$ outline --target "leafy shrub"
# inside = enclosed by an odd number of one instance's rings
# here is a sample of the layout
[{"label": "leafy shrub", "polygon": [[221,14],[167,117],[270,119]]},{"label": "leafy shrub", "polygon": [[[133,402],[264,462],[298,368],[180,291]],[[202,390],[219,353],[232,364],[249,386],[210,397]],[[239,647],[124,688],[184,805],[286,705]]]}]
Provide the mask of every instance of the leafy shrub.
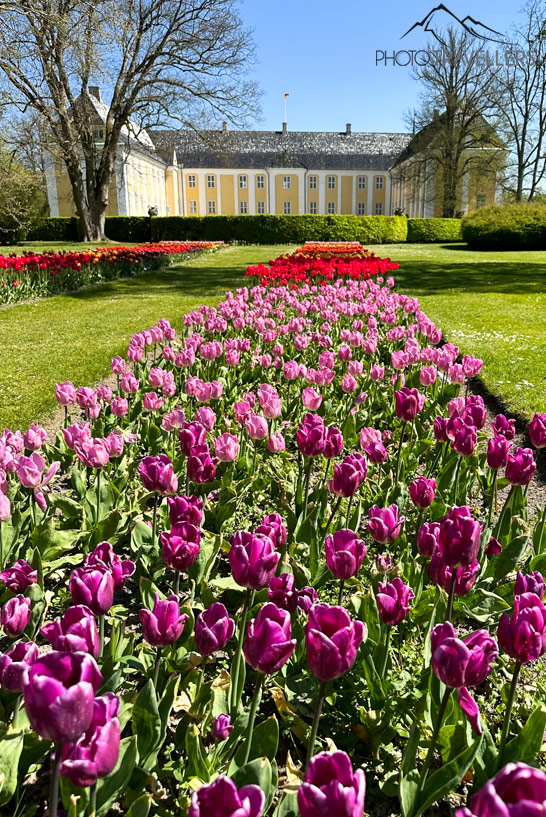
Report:
[{"label": "leafy shrub", "polygon": [[461,219],[443,218],[408,218],[408,224],[407,239],[408,243],[462,242],[461,223]]},{"label": "leafy shrub", "polygon": [[150,218],[141,216],[114,216],[106,218],[106,234],[108,238],[114,241],[134,242],[137,243],[151,241],[150,228]]},{"label": "leafy shrub", "polygon": [[466,216],[462,221],[462,232],[463,240],[467,242],[471,248],[483,250],[541,250],[546,249],[546,204],[521,203],[519,204],[496,206],[481,209]]},{"label": "leafy shrub", "polygon": [[78,240],[78,219],[75,217],[49,217],[41,220],[34,227],[30,229],[27,235],[27,240],[32,241],[46,241],[69,242]]}]

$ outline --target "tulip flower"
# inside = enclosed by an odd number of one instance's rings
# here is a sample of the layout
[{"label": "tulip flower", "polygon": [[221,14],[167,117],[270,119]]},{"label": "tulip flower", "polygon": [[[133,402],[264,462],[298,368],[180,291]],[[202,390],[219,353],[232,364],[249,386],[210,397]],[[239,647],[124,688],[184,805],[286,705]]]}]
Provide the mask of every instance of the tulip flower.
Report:
[{"label": "tulip flower", "polygon": [[[28,671],[39,657],[39,647],[33,642],[18,641],[4,654],[0,656],[0,686],[8,691],[22,694]],[[14,718],[18,715],[16,711]]]},{"label": "tulip flower", "polygon": [[489,541],[485,549],[485,555],[489,558],[493,556],[498,555],[502,552],[502,546],[498,540],[493,537],[490,537]]},{"label": "tulip flower", "polygon": [[274,542],[266,535],[259,533],[251,533],[238,530],[231,539],[232,544],[228,556],[234,579],[241,586],[255,590],[259,590],[267,587],[275,573],[280,556],[276,550]]},{"label": "tulip flower", "polygon": [[184,456],[189,457],[192,448],[197,445],[202,445],[206,443],[206,435],[207,431],[205,426],[199,422],[186,422],[180,430],[179,435],[181,450]]},{"label": "tulip flower", "polygon": [[[30,667],[24,689],[24,700],[27,713],[32,727],[42,738],[61,744],[77,740],[92,725],[95,695],[103,679],[94,658],[88,654],[54,651],[43,655]],[[60,761],[60,754],[56,760]]]},{"label": "tulip flower", "polygon": [[61,406],[65,407],[76,402],[76,390],[71,381],[67,381],[55,385],[55,396],[57,403]]},{"label": "tulip flower", "polygon": [[99,469],[108,464],[110,456],[109,446],[105,439],[95,438],[82,441],[81,443],[77,444],[75,449],[77,456],[86,467]]},{"label": "tulip flower", "polygon": [[286,448],[286,442],[284,437],[281,432],[275,432],[269,435],[267,446],[267,450],[272,453],[278,453],[284,451]]},{"label": "tulip flower", "polygon": [[434,500],[436,488],[436,481],[434,478],[430,479],[423,477],[418,477],[414,482],[410,484],[409,489],[410,498],[414,505],[420,508],[426,508],[430,506]]},{"label": "tulip flower", "polygon": [[449,621],[435,626],[431,633],[432,667],[439,679],[448,686],[456,688],[480,685],[492,671],[491,664],[498,658],[498,649],[495,641],[486,630],[480,630],[470,634],[461,639],[457,637],[453,626]]},{"label": "tulip flower", "polygon": [[84,561],[84,567],[99,567],[108,570],[112,575],[114,582],[115,591],[123,589],[126,579],[134,574],[136,566],[132,560],[121,560],[119,556],[113,551],[112,545],[108,542],[101,542],[92,552],[87,555]]},{"label": "tulip flower", "polygon": [[511,447],[511,442],[502,436],[495,436],[488,441],[487,458],[487,462],[489,467],[495,470],[505,467],[507,463],[508,457]]},{"label": "tulip flower", "polygon": [[89,423],[81,424],[83,423],[77,423],[62,429],[61,429],[65,443],[71,450],[75,450],[77,446],[90,439],[91,436]]},{"label": "tulip flower", "polygon": [[494,422],[490,424],[494,432],[495,436],[502,436],[509,440],[513,440],[516,434],[515,423],[515,419],[507,419],[503,414],[499,414],[495,418]]},{"label": "tulip flower", "polygon": [[11,503],[8,497],[0,490],[0,524],[4,522],[9,520],[11,516]]},{"label": "tulip flower", "polygon": [[446,564],[442,558],[438,553],[433,553],[428,570],[430,580],[435,584],[441,587],[446,593],[450,594],[453,586],[453,595],[458,597],[467,594],[472,588],[481,569],[479,563],[476,559],[468,565],[460,568],[452,568]]},{"label": "tulip flower", "polygon": [[318,392],[312,387],[307,387],[302,390],[302,401],[305,408],[313,412],[317,411],[320,406],[322,402],[322,395]]},{"label": "tulip flower", "polygon": [[511,617],[506,613],[502,614],[498,629],[498,637],[501,648],[512,658],[521,663],[534,661],[541,657],[546,650],[546,610],[539,596],[534,592],[526,592],[520,595],[515,596],[513,611]]},{"label": "tulip flower", "polygon": [[363,817],[366,785],[365,774],[360,768],[354,771],[349,756],[342,750],[332,752],[321,752],[311,758],[306,770],[303,782],[298,789],[297,798],[300,817]]},{"label": "tulip flower", "polygon": [[214,602],[207,609],[200,613],[195,623],[194,639],[198,652],[203,656],[207,657],[216,652],[223,649],[227,642],[232,638],[235,628],[235,622],[229,615],[224,605],[218,602]]},{"label": "tulip flower", "polygon": [[177,588],[175,592],[178,596],[179,572],[186,570],[194,563],[199,553],[201,532],[199,528],[187,522],[184,522],[171,530],[161,533],[160,537],[160,541],[162,548],[162,557],[164,562],[170,567],[178,572],[177,579]]},{"label": "tulip flower", "polygon": [[414,388],[403,387],[401,390],[395,392],[395,411],[398,418],[404,423],[413,421],[417,414],[423,409],[425,402],[425,396]]},{"label": "tulip flower", "polygon": [[331,426],[326,428],[326,437],[324,446],[323,455],[326,459],[332,459],[340,455],[343,449],[344,443],[342,432],[336,427]]},{"label": "tulip flower", "polygon": [[154,605],[153,610],[143,609],[139,610],[139,616],[142,626],[144,639],[153,647],[160,647],[167,646],[176,642],[182,634],[188,615],[180,613],[178,596],[172,595],[162,600],[157,592],[154,597]]},{"label": "tulip flower", "polygon": [[364,625],[359,621],[353,621],[346,610],[340,606],[331,606],[319,603],[310,608],[308,621],[305,628],[305,642],[309,669],[321,681],[319,694],[312,726],[311,736],[308,745],[307,764],[312,757],[321,713],[326,691],[327,682],[344,674],[351,669],[355,662],[357,653],[364,636]]},{"label": "tulip flower", "polygon": [[297,444],[302,454],[307,457],[315,457],[322,454],[325,448],[327,435],[327,431],[324,422],[320,416],[315,414],[307,414],[303,422],[300,423],[297,434]]},{"label": "tulip flower", "polygon": [[37,452],[33,452],[30,457],[20,456],[17,462],[17,475],[23,487],[28,488],[32,490],[33,502],[36,502],[44,512],[47,508],[43,491],[57,472],[60,467],[60,462],[56,461],[51,464],[47,472],[45,472],[46,462]]},{"label": "tulip flower", "polygon": [[265,533],[274,543],[276,547],[280,548],[287,544],[287,530],[283,520],[279,513],[275,512],[265,516],[262,521],[262,525],[257,528],[255,532],[258,533]]},{"label": "tulip flower", "polygon": [[518,485],[525,486],[531,481],[535,473],[537,466],[533,456],[532,449],[519,447],[511,454],[509,454],[505,470],[506,479],[513,485]]},{"label": "tulip flower", "polygon": [[190,455],[187,461],[187,479],[198,484],[203,484],[214,479],[216,471],[216,461],[211,458],[209,446],[205,444],[193,446],[190,451]]},{"label": "tulip flower", "polygon": [[227,462],[231,462],[237,458],[238,452],[238,440],[236,436],[227,432],[214,440],[215,455],[220,461]]},{"label": "tulip flower", "polygon": [[256,618],[250,622],[244,646],[244,653],[246,661],[259,673],[272,674],[278,671],[288,661],[296,646],[296,639],[291,638],[291,630],[290,615],[286,610],[280,609],[273,603],[266,603],[260,610]]},{"label": "tulip flower", "polygon": [[101,616],[108,612],[113,604],[114,586],[114,579],[109,570],[99,566],[91,566],[73,569],[69,582],[69,587],[73,602],[77,605],[83,605],[89,607],[95,615]]},{"label": "tulip flower", "polygon": [[473,518],[468,506],[453,507],[441,521],[439,535],[439,553],[445,563],[451,567],[465,567],[475,560],[479,552],[481,528],[479,523]]},{"label": "tulip flower", "polygon": [[60,774],[70,780],[73,785],[80,787],[88,787],[94,785],[98,779],[104,778],[112,772],[116,766],[119,757],[120,737],[120,724],[119,720],[120,700],[118,696],[110,692],[96,698],[94,702],[92,722],[86,731],[77,741],[64,744],[61,759]]},{"label": "tulip flower", "polygon": [[391,582],[384,584],[379,582],[376,597],[379,615],[382,622],[387,625],[392,626],[397,625],[407,617],[409,610],[411,601],[414,597],[414,593],[409,586],[405,585],[399,577],[395,577]]},{"label": "tulip flower", "polygon": [[88,653],[96,659],[101,655],[101,641],[95,617],[91,609],[84,605],[75,605],[66,609],[61,619],[57,617],[53,622],[46,624],[40,628],[40,632],[45,639],[50,642],[54,650],[70,652],[83,652]]},{"label": "tulip flower", "polygon": [[394,542],[399,535],[405,518],[403,517],[398,518],[398,507],[394,504],[386,508],[381,508],[377,506],[370,508],[368,516],[368,530],[375,541],[381,544],[390,544]]},{"label": "tulip flower", "polygon": [[268,435],[268,424],[266,418],[258,414],[251,413],[244,422],[246,430],[250,438],[255,441],[260,441],[265,439]]},{"label": "tulip flower", "polygon": [[212,783],[201,787],[192,794],[188,817],[261,817],[265,807],[265,795],[258,786],[251,784],[244,786],[238,790],[232,779],[220,774]]},{"label": "tulip flower", "polygon": [[143,485],[148,491],[164,495],[177,493],[178,485],[178,481],[176,476],[173,471],[173,467],[172,462],[167,455],[159,455],[155,457],[148,456],[143,459],[138,467],[137,472]]},{"label": "tulip flower", "polygon": [[540,769],[529,766],[521,762],[508,764],[491,780],[481,789],[470,797],[469,807],[455,809],[455,817],[538,817],[546,812],[546,773]]},{"label": "tulip flower", "polygon": [[420,554],[428,558],[432,557],[439,549],[439,538],[440,524],[436,522],[430,523],[426,522],[420,527],[417,538],[417,547]]},{"label": "tulip flower", "polygon": [[13,638],[21,635],[30,621],[31,613],[31,600],[20,594],[6,601],[0,612],[0,622],[6,634]]},{"label": "tulip flower", "polygon": [[229,715],[225,714],[221,714],[213,718],[211,729],[211,735],[215,741],[223,741],[227,739],[235,727],[231,724],[231,719]]},{"label": "tulip flower", "polygon": [[13,593],[20,593],[25,591],[27,587],[38,582],[38,577],[37,572],[25,559],[20,559],[14,563],[12,567],[6,569],[0,573],[0,578],[4,583],[6,587],[10,589]]},{"label": "tulip flower", "polygon": [[42,428],[37,427],[33,422],[23,436],[24,446],[25,450],[36,451],[41,447],[47,437],[47,432]]},{"label": "tulip flower", "polygon": [[342,582],[355,576],[361,567],[366,551],[365,542],[359,538],[357,533],[351,530],[342,529],[337,531],[332,535],[327,535],[325,539],[325,553],[326,563],[333,576]]},{"label": "tulip flower", "polygon": [[203,515],[203,499],[196,497],[195,495],[187,496],[179,495],[181,496],[169,497],[167,501],[169,508],[169,515],[171,526],[174,528],[185,522],[187,522],[199,527],[202,521]]},{"label": "tulip flower", "polygon": [[514,597],[526,593],[533,593],[543,600],[546,590],[546,584],[542,575],[539,571],[533,571],[532,573],[525,575],[520,571],[518,571],[514,587]]},{"label": "tulip flower", "polygon": [[544,414],[535,413],[535,414],[528,428],[528,432],[531,442],[535,448],[540,449],[546,447],[546,413]]}]

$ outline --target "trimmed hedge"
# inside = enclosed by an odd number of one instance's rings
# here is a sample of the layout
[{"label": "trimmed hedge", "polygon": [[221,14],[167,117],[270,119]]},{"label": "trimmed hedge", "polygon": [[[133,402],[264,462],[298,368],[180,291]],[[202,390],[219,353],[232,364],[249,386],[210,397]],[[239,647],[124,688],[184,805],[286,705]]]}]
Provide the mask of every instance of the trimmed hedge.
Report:
[{"label": "trimmed hedge", "polygon": [[546,250],[546,204],[532,203],[520,203],[516,204],[495,206],[481,209],[470,214],[462,219],[462,231],[463,239],[472,249],[489,250]]},{"label": "trimmed hedge", "polygon": [[408,218],[407,243],[414,243],[462,242],[461,220],[452,218]]},{"label": "trimmed hedge", "polygon": [[33,241],[47,241],[70,242],[79,240],[79,223],[77,217],[49,217],[43,219],[31,229],[27,233],[26,240]]},{"label": "trimmed hedge", "polygon": [[[215,216],[119,217],[106,217],[106,235],[113,241],[139,242],[170,240],[217,240],[227,242],[237,241],[246,243],[271,244],[300,243],[308,240],[321,241],[360,241],[365,244],[397,243],[407,241],[407,218],[398,216],[306,215],[226,215]],[[55,240],[77,241],[77,219],[50,218],[45,220],[28,235],[28,240],[40,241]]]}]

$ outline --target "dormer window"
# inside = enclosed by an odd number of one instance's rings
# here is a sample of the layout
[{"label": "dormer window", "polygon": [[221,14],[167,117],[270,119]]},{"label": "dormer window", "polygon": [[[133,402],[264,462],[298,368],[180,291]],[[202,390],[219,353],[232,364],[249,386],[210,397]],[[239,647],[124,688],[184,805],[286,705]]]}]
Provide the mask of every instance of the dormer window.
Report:
[{"label": "dormer window", "polygon": [[103,140],[104,138],[104,131],[101,127],[100,129],[96,128],[95,130],[94,128],[94,139],[97,140]]}]

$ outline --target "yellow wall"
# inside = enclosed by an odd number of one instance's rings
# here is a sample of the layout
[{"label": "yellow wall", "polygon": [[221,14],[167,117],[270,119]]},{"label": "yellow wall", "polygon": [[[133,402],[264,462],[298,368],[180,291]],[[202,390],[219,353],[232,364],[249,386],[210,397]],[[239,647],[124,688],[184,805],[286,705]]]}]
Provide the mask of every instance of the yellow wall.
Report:
[{"label": "yellow wall", "polygon": [[[184,174],[184,191],[186,206],[186,215],[198,215],[200,211],[199,182],[199,176],[197,172],[189,173]],[[189,187],[189,176],[194,175],[195,177],[196,188]],[[197,208],[193,214],[190,209],[190,201],[197,201]]]},{"label": "yellow wall", "polygon": [[233,175],[221,174],[220,177],[220,189],[222,210],[222,214],[231,215],[235,215],[235,204],[234,183],[234,179]]},{"label": "yellow wall", "polygon": [[178,214],[177,205],[177,198],[175,189],[176,179],[174,169],[167,169],[165,174],[166,198],[169,216]]},{"label": "yellow wall", "polygon": [[341,214],[352,214],[353,212],[352,196],[353,188],[353,178],[350,176],[341,176]]},{"label": "yellow wall", "polygon": [[[64,166],[61,162],[55,162],[55,176],[60,217],[70,217],[76,215],[76,208],[73,197],[71,184],[68,175]],[[116,181],[114,176],[110,185],[109,194],[109,201],[106,212],[106,216],[111,216],[118,215],[118,205]]]},{"label": "yellow wall", "polygon": [[[299,214],[299,178],[296,174],[284,173],[276,173],[275,178],[275,187],[276,209],[276,214],[284,214],[284,202],[290,202],[290,214]],[[290,177],[291,181],[291,185],[290,189],[285,189],[283,185],[285,175]]]}]

